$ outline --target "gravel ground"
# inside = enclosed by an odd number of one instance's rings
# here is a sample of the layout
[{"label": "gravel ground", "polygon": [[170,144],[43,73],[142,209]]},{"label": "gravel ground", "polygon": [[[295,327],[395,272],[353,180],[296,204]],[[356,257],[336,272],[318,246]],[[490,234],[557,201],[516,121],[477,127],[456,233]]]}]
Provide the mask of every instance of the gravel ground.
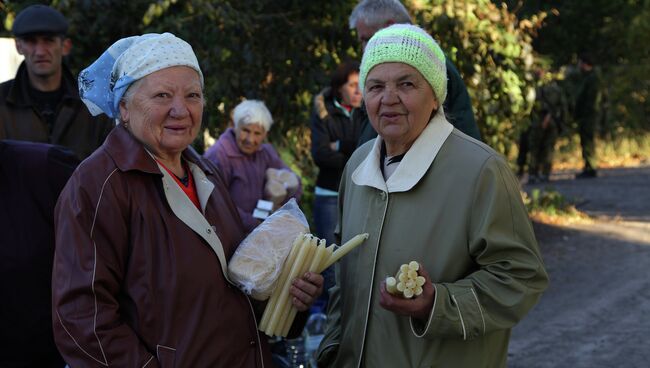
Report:
[{"label": "gravel ground", "polygon": [[[571,173],[559,173],[547,186],[552,186],[566,197],[575,199],[580,210],[595,218],[593,223],[561,227],[534,223],[540,245],[551,280],[551,284],[539,303],[522,322],[514,328],[510,346],[508,367],[518,368],[545,367],[597,368],[602,367],[650,367],[650,221],[650,166],[634,168],[601,170],[595,179],[573,180]],[[527,191],[538,186],[524,186]]]}]

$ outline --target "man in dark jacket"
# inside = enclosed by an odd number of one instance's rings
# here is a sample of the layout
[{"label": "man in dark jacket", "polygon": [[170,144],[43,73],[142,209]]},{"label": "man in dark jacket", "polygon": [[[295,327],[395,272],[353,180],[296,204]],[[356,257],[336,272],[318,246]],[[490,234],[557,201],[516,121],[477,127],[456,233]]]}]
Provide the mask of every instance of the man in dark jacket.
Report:
[{"label": "man in dark jacket", "polygon": [[0,367],[32,367],[59,368],[65,365],[54,343],[52,327],[51,298],[51,279],[54,249],[54,209],[58,197],[79,161],[72,152],[62,147],[39,143],[0,140],[0,280],[0,294],[3,298],[0,308],[0,314],[3,325],[0,329]]},{"label": "man in dark jacket", "polygon": [[[351,29],[355,29],[363,50],[368,41],[377,31],[393,24],[407,23],[411,24],[412,22],[407,10],[398,0],[362,0],[353,10],[349,19],[349,25]],[[444,111],[449,122],[462,132],[480,141],[480,133],[473,112],[470,98],[465,85],[456,67],[446,57],[446,63],[448,80],[447,87],[448,94],[443,104]],[[369,140],[375,138],[377,134],[372,127],[369,122],[364,105],[357,113],[352,116],[352,120],[359,119],[363,121],[363,129],[358,144],[359,146]]]},{"label": "man in dark jacket", "polygon": [[0,139],[9,139],[58,144],[71,149],[80,159],[84,159],[100,146],[114,125],[109,119],[92,117],[79,97],[76,79],[63,63],[63,57],[69,53],[72,46],[70,38],[66,38],[68,23],[61,13],[47,6],[41,5],[33,5],[18,13],[11,30],[16,38],[16,47],[18,52],[25,57],[14,79],[0,84]]}]

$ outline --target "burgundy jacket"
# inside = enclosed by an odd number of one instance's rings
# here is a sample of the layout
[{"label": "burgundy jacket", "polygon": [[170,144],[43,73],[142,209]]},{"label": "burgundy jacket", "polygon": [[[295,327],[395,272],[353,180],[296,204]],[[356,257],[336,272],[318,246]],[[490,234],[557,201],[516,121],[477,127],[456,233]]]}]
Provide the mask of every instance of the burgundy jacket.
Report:
[{"label": "burgundy jacket", "polygon": [[[53,276],[53,317],[55,341],[65,360],[74,367],[271,367],[270,354],[266,338],[257,331],[255,311],[249,299],[226,280],[213,243],[221,241],[226,260],[230,258],[244,236],[242,224],[224,183],[216,169],[188,148],[182,155],[191,165],[203,209],[202,214],[183,196],[189,206],[175,206],[170,195],[180,190],[160,168],[139,142],[123,127],[118,127],[111,132],[102,146],[79,166],[62,192],[55,211],[56,243]],[[177,217],[179,209],[192,219],[193,225]],[[194,226],[202,221],[206,224],[203,228]],[[205,195],[205,187],[214,188]]]}]

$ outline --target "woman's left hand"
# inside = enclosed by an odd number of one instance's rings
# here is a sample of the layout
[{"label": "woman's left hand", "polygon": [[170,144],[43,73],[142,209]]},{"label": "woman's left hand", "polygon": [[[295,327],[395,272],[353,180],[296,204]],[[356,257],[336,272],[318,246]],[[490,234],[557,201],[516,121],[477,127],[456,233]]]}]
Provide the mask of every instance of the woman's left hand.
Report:
[{"label": "woman's left hand", "polygon": [[419,275],[425,277],[425,282],[423,286],[423,292],[421,295],[408,299],[395,295],[390,294],[387,290],[385,285],[385,281],[380,284],[380,305],[385,309],[400,315],[412,317],[418,319],[428,319],[430,313],[433,307],[435,291],[428,272],[423,267],[421,263],[418,271]]},{"label": "woman's left hand", "polygon": [[292,285],[289,291],[292,296],[292,303],[298,311],[307,311],[317,298],[322,294],[323,290],[324,279],[322,275],[312,272],[307,272],[300,278],[293,279]]}]

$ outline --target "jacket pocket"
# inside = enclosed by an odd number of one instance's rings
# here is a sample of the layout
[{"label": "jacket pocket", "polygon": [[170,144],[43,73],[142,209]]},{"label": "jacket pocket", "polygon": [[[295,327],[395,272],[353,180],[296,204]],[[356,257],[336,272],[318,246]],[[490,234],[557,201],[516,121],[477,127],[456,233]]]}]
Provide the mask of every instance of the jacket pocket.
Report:
[{"label": "jacket pocket", "polygon": [[175,367],[175,359],[176,349],[169,347],[161,345],[157,345],[157,357],[159,364],[161,368],[171,368]]}]

